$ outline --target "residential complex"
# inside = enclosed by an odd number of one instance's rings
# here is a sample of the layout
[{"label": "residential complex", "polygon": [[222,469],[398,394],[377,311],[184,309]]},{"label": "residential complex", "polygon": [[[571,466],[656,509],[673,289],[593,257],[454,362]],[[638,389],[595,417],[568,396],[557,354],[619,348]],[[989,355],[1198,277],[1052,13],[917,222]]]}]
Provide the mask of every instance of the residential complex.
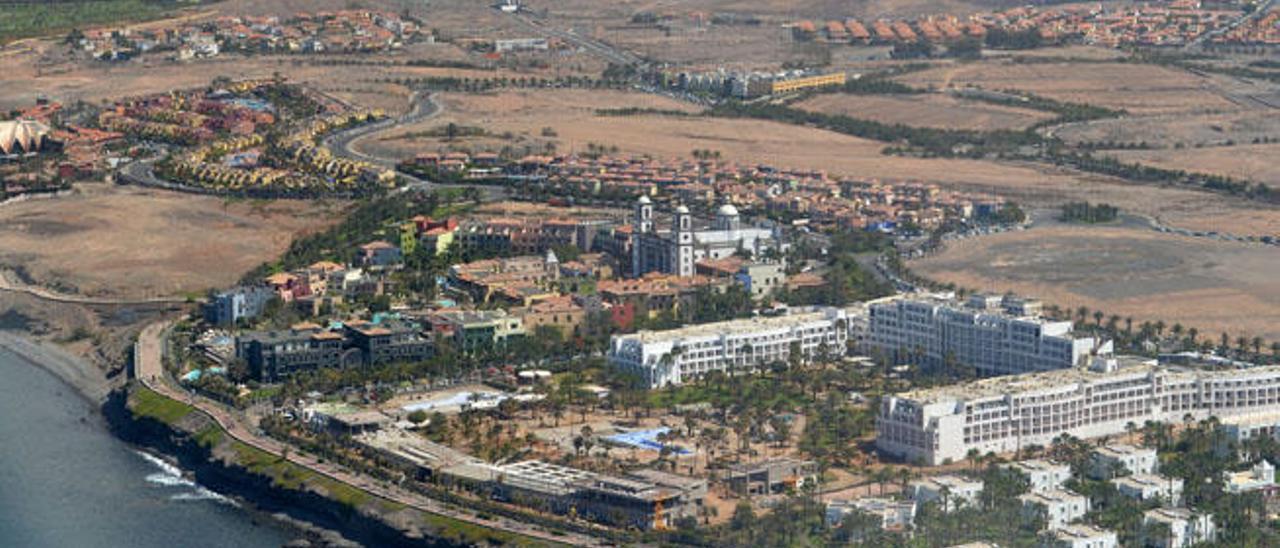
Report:
[{"label": "residential complex", "polygon": [[1122,444],[1113,444],[1097,447],[1090,456],[1089,466],[1087,473],[1092,479],[1107,479],[1132,474],[1146,475],[1156,473],[1158,469],[1158,462],[1157,453],[1154,449],[1146,448],[1140,448]]},{"label": "residential complex", "polygon": [[831,307],[796,309],[780,316],[761,316],[745,319],[695,325],[667,331],[647,331],[626,335],[616,335],[611,339],[608,357],[612,366],[637,375],[645,385],[651,388],[683,384],[716,370],[729,374],[753,372],[772,363],[787,363],[792,351],[798,350],[806,360],[825,352],[835,356],[844,352],[848,334],[848,316],[845,310]]},{"label": "residential complex", "polygon": [[1212,416],[1225,417],[1258,412],[1280,404],[1280,367],[1260,367],[1242,370],[1210,371],[1157,366],[1153,361],[1128,356],[1099,361],[1092,369],[1073,369],[987,379],[958,385],[907,392],[888,396],[882,402],[877,425],[877,448],[884,453],[933,465],[962,460],[970,449],[986,452],[1006,453],[1033,445],[1049,446],[1058,435],[1068,434],[1082,439],[1125,433],[1128,423],[1142,424],[1147,421],[1181,422],[1186,415],[1196,418]]},{"label": "residential complex", "polygon": [[898,299],[871,305],[869,312],[869,335],[865,343],[869,349],[897,361],[911,361],[920,365],[973,367],[981,375],[1005,375],[1070,368],[1083,364],[1092,353],[1109,351],[1109,345],[1099,346],[1093,338],[1074,335],[1071,321],[1050,321],[1040,317],[1040,305],[1037,301],[1023,300],[1011,296],[997,297],[976,294],[962,304],[947,295]]}]

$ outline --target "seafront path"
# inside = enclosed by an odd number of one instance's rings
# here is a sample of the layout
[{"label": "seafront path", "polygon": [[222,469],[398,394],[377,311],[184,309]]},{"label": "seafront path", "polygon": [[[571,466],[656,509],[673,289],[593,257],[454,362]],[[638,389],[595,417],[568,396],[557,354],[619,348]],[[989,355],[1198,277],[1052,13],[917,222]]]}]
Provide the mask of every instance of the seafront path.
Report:
[{"label": "seafront path", "polygon": [[388,484],[354,472],[332,462],[322,462],[313,456],[299,451],[276,440],[256,433],[256,428],[249,427],[241,417],[221,403],[194,395],[171,384],[164,373],[163,364],[164,340],[171,322],[155,322],[142,329],[135,347],[135,376],[148,388],[171,399],[189,404],[203,412],[215,421],[234,439],[276,456],[286,456],[290,462],[379,497],[429,513],[441,515],[480,526],[509,532],[553,543],[581,546],[606,546],[610,544],[590,536],[569,532],[553,534],[533,525],[498,516],[483,518],[454,505],[447,504],[397,486]]}]

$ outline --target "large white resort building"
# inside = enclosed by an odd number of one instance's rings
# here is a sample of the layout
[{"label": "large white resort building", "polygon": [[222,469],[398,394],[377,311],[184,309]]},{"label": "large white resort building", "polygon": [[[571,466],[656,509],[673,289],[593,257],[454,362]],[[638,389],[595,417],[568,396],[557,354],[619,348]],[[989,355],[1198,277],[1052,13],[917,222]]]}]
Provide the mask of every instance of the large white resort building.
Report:
[{"label": "large white resort building", "polygon": [[1214,371],[1157,365],[1154,360],[1126,356],[1095,360],[1091,367],[994,378],[950,386],[912,391],[883,398],[877,421],[877,448],[883,453],[932,465],[964,459],[969,451],[1004,453],[1034,445],[1049,446],[1059,435],[1068,434],[1083,439],[1124,433],[1129,422],[1140,425],[1146,421],[1181,422],[1187,415],[1196,420],[1214,416],[1223,418],[1255,413],[1280,406],[1280,366]]},{"label": "large white resort building", "polygon": [[1070,368],[1086,363],[1092,353],[1110,353],[1110,343],[1100,344],[1092,338],[1074,335],[1071,321],[1049,321],[1040,316],[1040,302],[1007,296],[974,295],[962,304],[949,293],[890,300],[869,306],[869,327],[865,344],[868,350],[899,362],[913,360],[928,365],[937,366],[951,363],[975,368],[980,375],[993,376]]},{"label": "large white resort building", "polygon": [[730,374],[753,372],[774,362],[787,363],[795,342],[806,360],[826,352],[838,356],[845,352],[849,329],[849,318],[846,310],[833,307],[796,308],[781,316],[765,316],[696,325],[665,331],[645,331],[612,337],[608,357],[612,366],[635,374],[650,388],[683,384],[713,371],[723,371]]},{"label": "large white resort building", "polygon": [[721,205],[711,226],[695,226],[696,222],[689,209],[682,205],[677,207],[672,217],[670,230],[658,229],[652,201],[646,196],[641,196],[635,206],[632,234],[632,253],[631,276],[638,277],[650,272],[658,272],[685,277],[694,276],[696,262],[703,259],[721,259],[742,251],[750,252],[756,258],[762,257],[767,250],[785,251],[780,229],[776,227],[743,226],[738,210],[731,204]]}]

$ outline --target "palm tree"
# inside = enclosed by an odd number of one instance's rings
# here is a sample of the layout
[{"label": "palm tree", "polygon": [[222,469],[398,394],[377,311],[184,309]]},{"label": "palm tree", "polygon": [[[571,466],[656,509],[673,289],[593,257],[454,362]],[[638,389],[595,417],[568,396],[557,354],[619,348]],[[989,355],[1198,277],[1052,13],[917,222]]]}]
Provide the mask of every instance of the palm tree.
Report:
[{"label": "palm tree", "polygon": [[1133,319],[1132,317],[1127,317],[1124,319],[1125,323],[1125,331],[1126,335],[1132,335],[1132,331]]},{"label": "palm tree", "polygon": [[1090,309],[1084,306],[1077,307],[1076,313],[1080,323],[1083,324],[1088,317]]},{"label": "palm tree", "polygon": [[1255,358],[1261,358],[1261,350],[1263,346],[1264,342],[1262,338],[1258,336],[1254,336],[1251,341],[1251,344]]},{"label": "palm tree", "polygon": [[969,461],[971,470],[976,470],[975,463],[982,453],[976,448],[970,448],[966,455],[966,459]]}]

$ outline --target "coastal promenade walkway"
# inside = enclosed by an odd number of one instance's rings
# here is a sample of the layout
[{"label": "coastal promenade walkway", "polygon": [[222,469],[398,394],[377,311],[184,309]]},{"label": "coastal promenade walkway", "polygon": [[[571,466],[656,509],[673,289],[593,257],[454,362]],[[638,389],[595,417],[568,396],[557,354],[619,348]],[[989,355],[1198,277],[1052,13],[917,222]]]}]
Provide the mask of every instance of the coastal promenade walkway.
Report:
[{"label": "coastal promenade walkway", "polygon": [[287,447],[277,440],[256,434],[256,428],[250,428],[240,416],[222,404],[205,398],[193,395],[170,384],[163,370],[164,339],[171,322],[158,322],[149,325],[141,332],[135,347],[135,375],[145,386],[162,395],[188,404],[200,410],[217,422],[230,436],[243,443],[277,456],[285,455],[289,461],[335,480],[358,488],[376,496],[426,512],[445,516],[480,526],[523,535],[548,542],[578,546],[607,546],[600,539],[575,533],[552,534],[532,525],[502,517],[482,518],[453,505],[449,505],[414,492],[358,474],[332,462],[321,462],[315,457]]}]

